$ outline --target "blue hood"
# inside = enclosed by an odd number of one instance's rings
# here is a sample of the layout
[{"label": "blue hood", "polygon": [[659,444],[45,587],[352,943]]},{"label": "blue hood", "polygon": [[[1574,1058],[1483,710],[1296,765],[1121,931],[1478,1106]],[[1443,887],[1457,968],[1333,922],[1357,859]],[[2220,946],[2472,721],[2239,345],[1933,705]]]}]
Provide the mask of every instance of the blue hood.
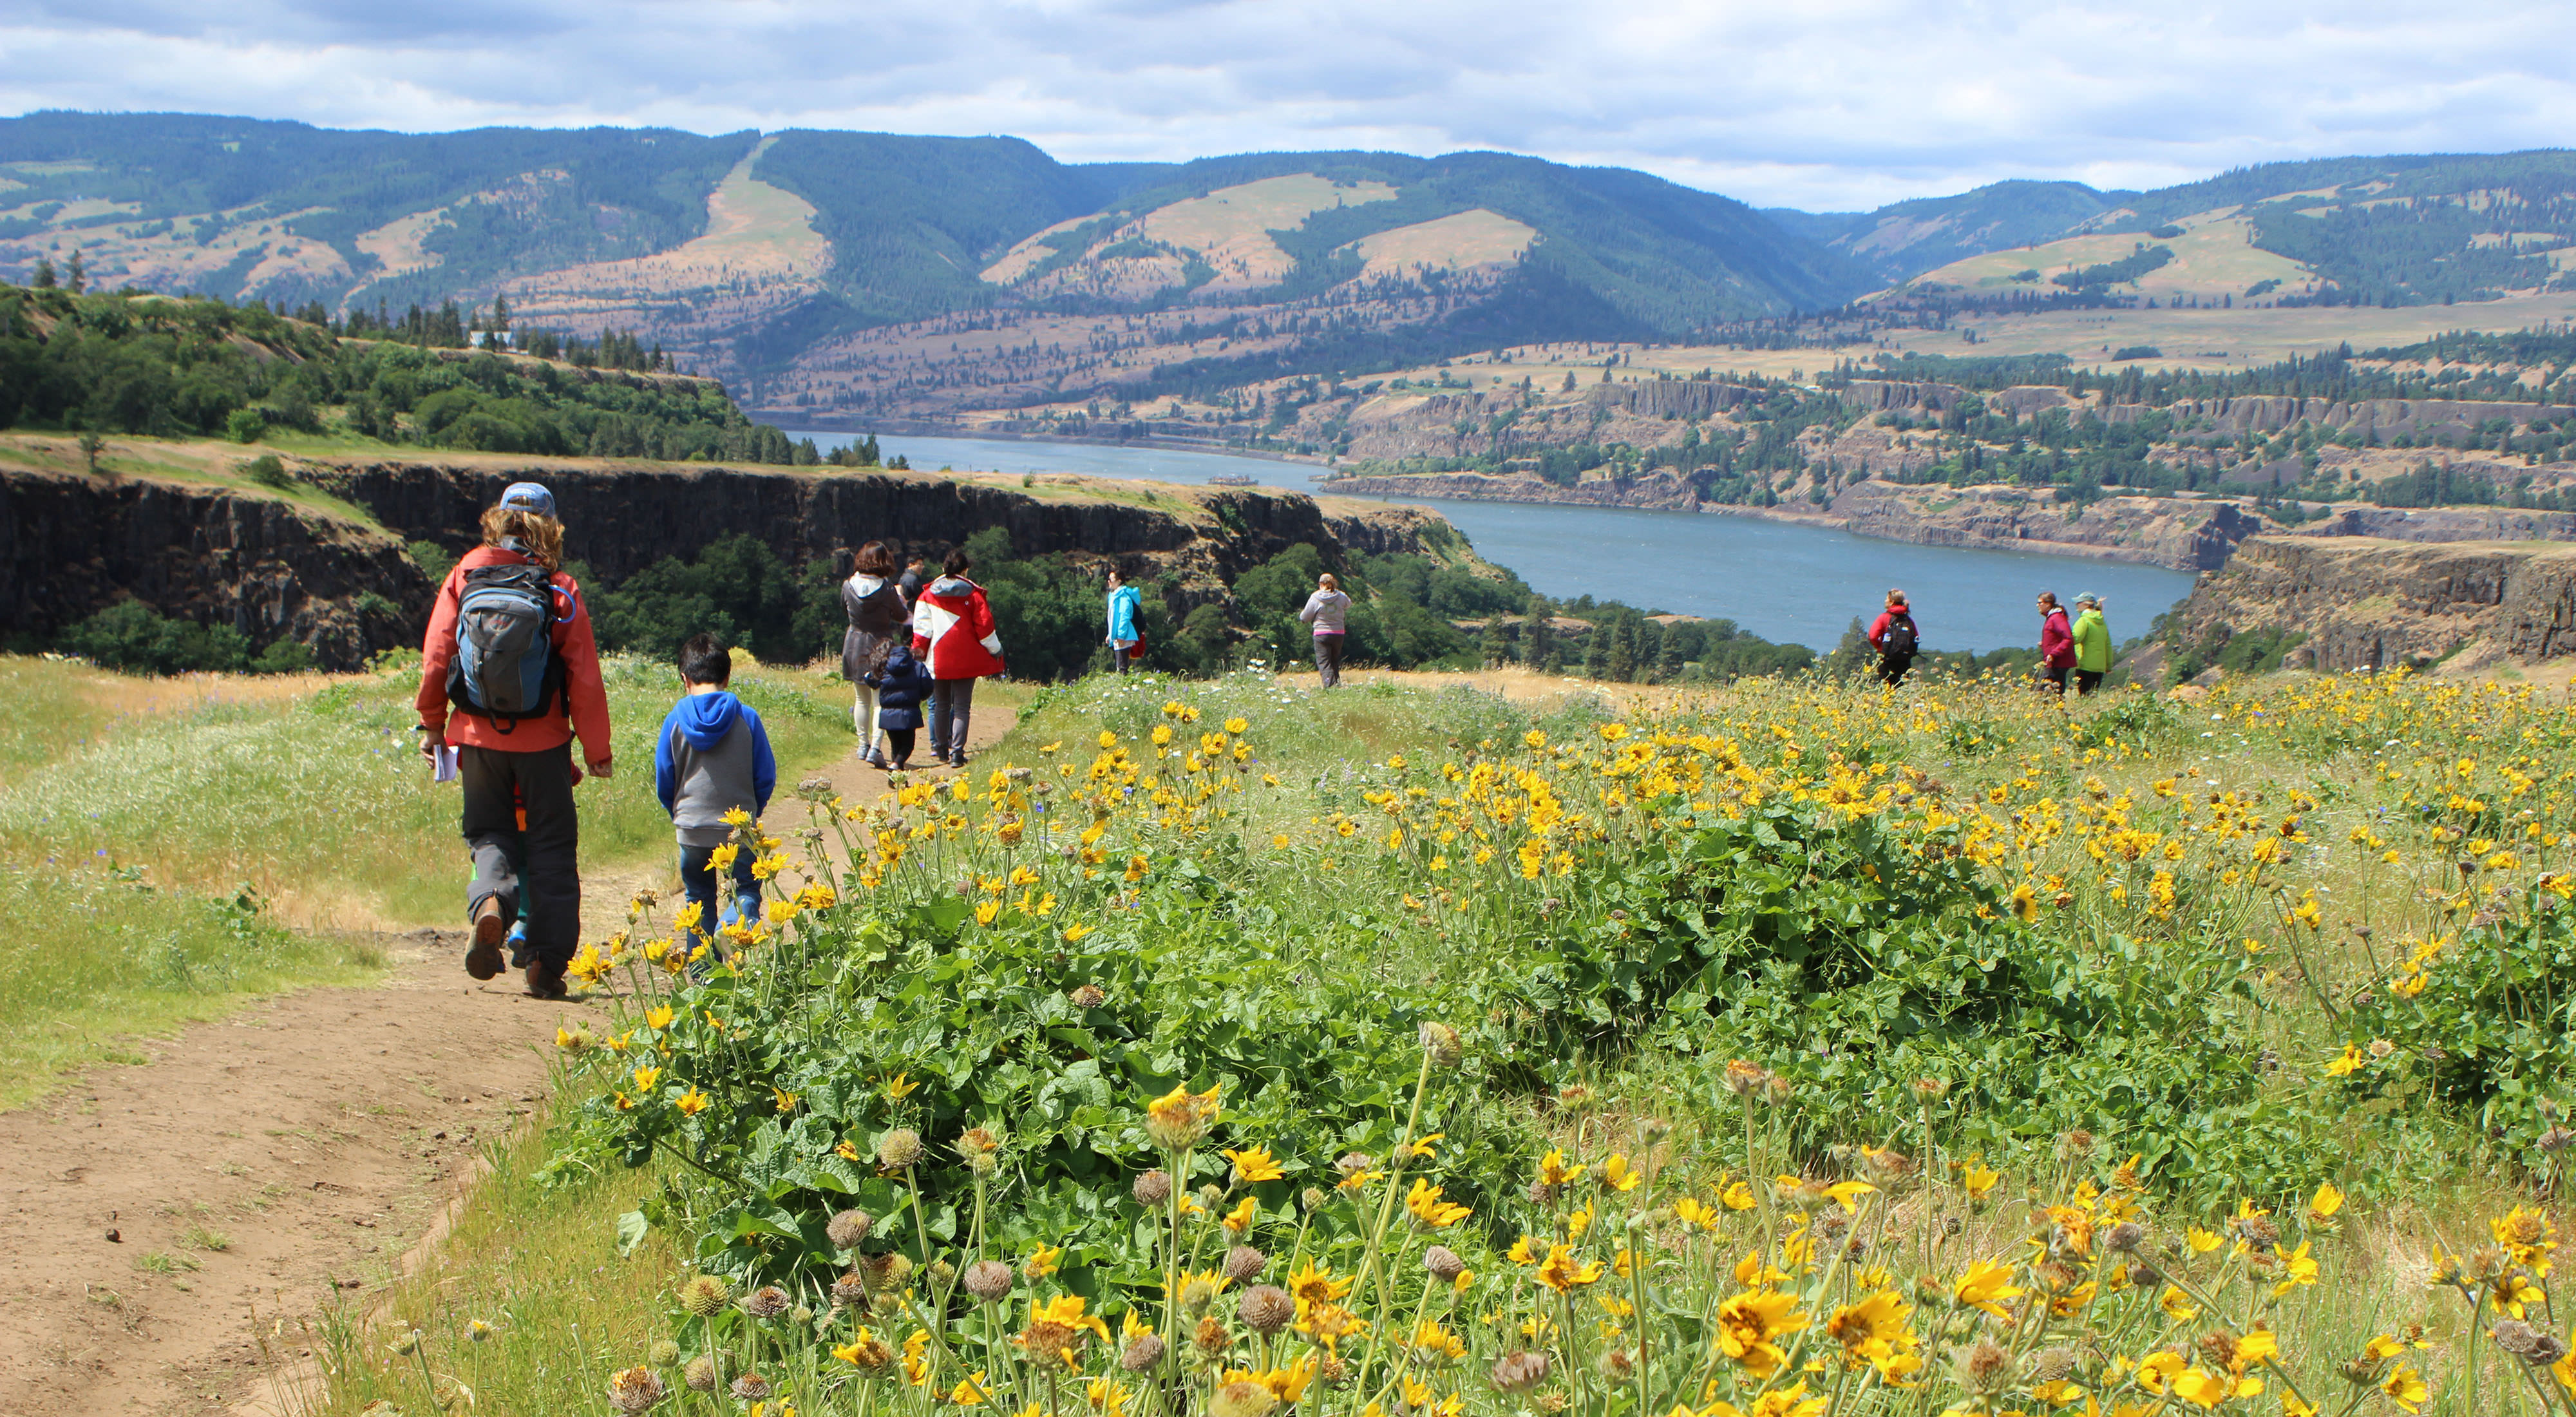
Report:
[{"label": "blue hood", "polygon": [[729,690],[711,694],[686,696],[674,707],[671,716],[678,724],[685,739],[694,749],[710,750],[720,744],[741,716],[744,706]]}]

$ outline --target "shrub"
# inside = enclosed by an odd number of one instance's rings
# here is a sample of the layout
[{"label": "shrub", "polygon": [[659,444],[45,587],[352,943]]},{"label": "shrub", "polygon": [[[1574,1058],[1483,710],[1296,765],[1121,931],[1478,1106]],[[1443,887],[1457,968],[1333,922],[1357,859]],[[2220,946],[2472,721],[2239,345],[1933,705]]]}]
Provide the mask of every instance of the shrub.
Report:
[{"label": "shrub", "polygon": [[155,674],[241,669],[249,658],[248,640],[230,626],[207,626],[166,618],[144,603],[129,599],[112,605],[65,631],[59,639],[64,649],[108,667]]},{"label": "shrub", "polygon": [[224,427],[226,437],[231,441],[245,444],[259,442],[266,434],[268,424],[260,413],[251,408],[237,408],[226,416]]},{"label": "shrub", "polygon": [[[275,453],[261,455],[241,465],[242,474],[249,480],[259,485],[275,489],[283,489],[293,485],[283,461]],[[252,437],[238,441],[255,441],[257,434]]]}]

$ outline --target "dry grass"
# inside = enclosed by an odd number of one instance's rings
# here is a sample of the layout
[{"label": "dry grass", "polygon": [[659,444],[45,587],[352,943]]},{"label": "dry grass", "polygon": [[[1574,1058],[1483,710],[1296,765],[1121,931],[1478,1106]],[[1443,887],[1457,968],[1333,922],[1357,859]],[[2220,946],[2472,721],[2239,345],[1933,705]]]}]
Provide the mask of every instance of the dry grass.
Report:
[{"label": "dry grass", "polygon": [[1426,268],[1453,269],[1510,263],[1537,238],[1534,228],[1481,208],[1368,236],[1352,247],[1365,259],[1364,276],[1394,275]]}]

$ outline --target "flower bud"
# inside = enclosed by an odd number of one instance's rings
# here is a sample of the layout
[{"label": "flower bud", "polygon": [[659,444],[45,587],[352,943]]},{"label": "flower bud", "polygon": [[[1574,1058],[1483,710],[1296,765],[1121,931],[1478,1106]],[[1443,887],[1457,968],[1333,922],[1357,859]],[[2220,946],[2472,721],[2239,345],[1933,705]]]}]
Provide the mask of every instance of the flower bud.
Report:
[{"label": "flower bud", "polygon": [[1527,1391],[1545,1380],[1549,1371],[1549,1360],[1544,1352],[1523,1351],[1506,1355],[1493,1364],[1490,1375],[1495,1387],[1507,1393],[1517,1393]]},{"label": "flower bud", "polygon": [[721,1278],[706,1274],[698,1274],[687,1281],[680,1290],[679,1300],[682,1308],[694,1316],[705,1317],[721,1311],[730,1299],[729,1289]]},{"label": "flower bud", "polygon": [[1425,1021],[1420,1027],[1420,1042],[1433,1065],[1442,1068],[1455,1068],[1463,1060],[1463,1046],[1455,1029],[1441,1023]]},{"label": "flower bud", "polygon": [[889,1132],[879,1141],[878,1154],[880,1163],[890,1170],[902,1170],[910,1168],[921,1160],[924,1148],[919,1134],[911,1128],[899,1128]]},{"label": "flower bud", "polygon": [[1238,1245],[1231,1248],[1226,1255],[1221,1268],[1227,1278],[1238,1283],[1247,1282],[1261,1274],[1266,1266],[1266,1257],[1256,1248],[1246,1245]]},{"label": "flower bud", "polygon": [[1139,1175],[1133,1183],[1131,1193],[1139,1205],[1149,1208],[1159,1208],[1169,1200],[1172,1187],[1171,1177],[1166,1171],[1156,1168]]},{"label": "flower bud", "polygon": [[1444,1283],[1454,1282],[1466,1269],[1464,1262],[1451,1250],[1443,1246],[1433,1245],[1426,1250],[1424,1257],[1425,1267],[1432,1276]]},{"label": "flower bud", "polygon": [[684,1384],[692,1390],[703,1393],[712,1393],[718,1385],[718,1372],[714,1359],[702,1355],[691,1360],[684,1369]]},{"label": "flower bud", "polygon": [[1138,1335],[1127,1344],[1119,1359],[1121,1368],[1132,1373],[1149,1372],[1160,1364],[1165,1354],[1165,1345],[1160,1337],[1151,1333]]},{"label": "flower bud", "polygon": [[776,1318],[785,1313],[790,1303],[789,1297],[783,1289],[773,1285],[762,1287],[744,1299],[741,1306],[745,1312],[755,1319],[764,1321]]}]

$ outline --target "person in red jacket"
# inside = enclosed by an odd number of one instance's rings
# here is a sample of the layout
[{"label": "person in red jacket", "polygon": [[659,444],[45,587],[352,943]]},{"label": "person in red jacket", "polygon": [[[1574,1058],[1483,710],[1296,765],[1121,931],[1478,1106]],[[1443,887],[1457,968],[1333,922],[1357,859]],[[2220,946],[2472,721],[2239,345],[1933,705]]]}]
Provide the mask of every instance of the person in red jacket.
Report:
[{"label": "person in red jacket", "polygon": [[913,652],[927,667],[934,680],[928,717],[933,758],[954,767],[963,768],[975,679],[1005,672],[1001,644],[984,590],[966,577],[972,563],[962,547],[949,552],[943,561],[943,574],[922,591],[913,613]]},{"label": "person in red jacket", "polygon": [[1919,649],[1919,631],[1911,616],[1907,598],[1903,590],[1891,588],[1886,594],[1885,607],[1867,632],[1867,641],[1880,656],[1878,675],[1887,686],[1894,687],[1903,679]]},{"label": "person in red jacket", "polygon": [[571,741],[578,736],[588,772],[605,780],[613,771],[610,729],[593,630],[574,578],[562,572],[562,530],[547,488],[518,482],[482,518],[483,544],[460,560],[440,588],[424,640],[422,677],[416,700],[424,755],[435,761],[441,744],[454,746],[463,795],[461,829],[476,868],[468,896],[473,936],[466,963],[472,977],[489,980],[501,971],[501,938],[516,923],[524,927],[526,990],[540,999],[564,996],[564,974],[579,940],[578,822],[572,790],[583,774],[571,756]]},{"label": "person in red jacket", "polygon": [[2069,675],[2077,661],[2074,639],[2068,615],[2051,591],[2041,591],[2037,598],[2037,606],[2043,617],[2040,646],[2043,661],[2042,677],[2052,691],[2062,697],[2066,691]]}]

